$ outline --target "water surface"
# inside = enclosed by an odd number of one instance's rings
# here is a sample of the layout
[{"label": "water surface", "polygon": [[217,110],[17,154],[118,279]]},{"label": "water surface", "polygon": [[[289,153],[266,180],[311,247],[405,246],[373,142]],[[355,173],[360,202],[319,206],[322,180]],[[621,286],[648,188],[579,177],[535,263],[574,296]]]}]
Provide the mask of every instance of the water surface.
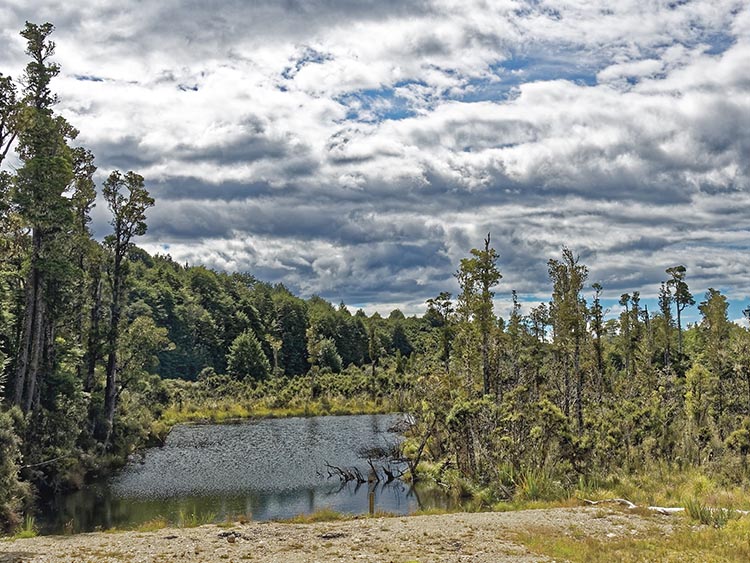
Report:
[{"label": "water surface", "polygon": [[[39,515],[44,533],[77,532],[113,528],[131,528],[160,516],[174,523],[191,516],[218,521],[241,516],[261,520],[287,518],[325,508],[355,514],[368,512],[370,493],[374,495],[375,510],[405,514],[427,505],[445,505],[448,500],[422,494],[401,482],[374,484],[341,483],[338,477],[330,477],[326,464],[342,467],[357,467],[366,476],[369,470],[365,450],[387,448],[400,442],[402,437],[392,429],[403,419],[403,414],[270,419],[220,425],[179,425],[173,429],[163,447],[147,449],[142,459],[133,460],[108,481],[92,484],[77,492],[59,497]],[[386,462],[376,461],[376,467]]]}]

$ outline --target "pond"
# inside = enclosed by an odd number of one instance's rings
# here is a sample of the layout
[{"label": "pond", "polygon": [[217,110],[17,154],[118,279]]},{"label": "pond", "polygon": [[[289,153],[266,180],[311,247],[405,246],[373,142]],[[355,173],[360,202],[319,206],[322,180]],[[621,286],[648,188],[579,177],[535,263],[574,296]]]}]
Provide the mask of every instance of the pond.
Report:
[{"label": "pond", "polygon": [[384,415],[333,416],[259,420],[220,425],[179,425],[173,429],[163,447],[148,449],[142,458],[130,462],[109,480],[89,485],[78,491],[58,497],[40,511],[37,521],[43,533],[81,532],[113,528],[132,528],[156,518],[164,518],[174,525],[192,518],[204,522],[243,517],[256,520],[283,519],[325,508],[352,514],[368,513],[373,495],[375,511],[405,514],[424,508],[449,506],[449,498],[419,490],[399,481],[375,484],[342,483],[338,476],[330,476],[325,464],[341,467],[356,467],[366,476],[369,470],[366,451],[378,448],[389,448],[403,439],[395,430],[405,415]]}]

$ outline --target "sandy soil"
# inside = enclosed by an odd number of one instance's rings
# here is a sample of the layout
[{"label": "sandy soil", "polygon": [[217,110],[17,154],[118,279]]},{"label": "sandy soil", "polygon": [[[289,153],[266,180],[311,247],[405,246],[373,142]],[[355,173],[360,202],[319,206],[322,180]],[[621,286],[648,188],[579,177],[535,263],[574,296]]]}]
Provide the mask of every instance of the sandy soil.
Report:
[{"label": "sandy soil", "polygon": [[229,527],[208,526],[186,529],[165,529],[150,533],[137,532],[97,533],[0,541],[0,563],[85,562],[204,562],[208,563],[249,561],[296,563],[360,561],[369,563],[526,562],[551,561],[532,553],[512,539],[520,532],[587,535],[605,539],[654,532],[655,527],[667,534],[671,529],[669,517],[644,517],[614,509],[598,508],[562,508],[499,513],[462,513],[442,515],[378,518],[308,524],[250,522]]}]

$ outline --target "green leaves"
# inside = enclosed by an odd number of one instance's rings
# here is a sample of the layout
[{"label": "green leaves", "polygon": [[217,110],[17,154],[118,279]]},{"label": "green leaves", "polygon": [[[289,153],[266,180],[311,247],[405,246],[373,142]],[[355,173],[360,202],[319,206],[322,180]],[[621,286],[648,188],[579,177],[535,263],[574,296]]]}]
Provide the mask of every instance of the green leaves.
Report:
[{"label": "green leaves", "polygon": [[233,342],[230,348],[227,358],[227,368],[230,375],[238,379],[244,379],[261,380],[266,378],[270,371],[270,363],[265,355],[257,338],[251,330],[246,330],[239,335]]},{"label": "green leaves", "polygon": [[114,170],[105,182],[102,191],[103,196],[107,202],[112,215],[111,223],[114,229],[114,233],[105,238],[108,245],[122,251],[126,250],[134,236],[142,236],[147,230],[145,211],[153,206],[155,201],[144,187],[144,177],[129,170],[124,176],[120,171]]}]

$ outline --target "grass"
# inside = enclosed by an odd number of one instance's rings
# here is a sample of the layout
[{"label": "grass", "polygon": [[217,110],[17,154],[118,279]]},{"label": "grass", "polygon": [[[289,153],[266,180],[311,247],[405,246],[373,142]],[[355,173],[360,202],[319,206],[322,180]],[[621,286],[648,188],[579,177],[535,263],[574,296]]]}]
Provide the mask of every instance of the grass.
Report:
[{"label": "grass", "polygon": [[166,518],[162,517],[157,517],[141,524],[135,528],[135,531],[142,532],[152,532],[160,530],[167,528],[170,524]]},{"label": "grass", "polygon": [[178,511],[177,527],[184,528],[192,528],[213,523],[216,519],[216,514],[212,512],[194,512],[187,513],[182,510]]},{"label": "grass", "polygon": [[20,529],[11,537],[14,539],[23,539],[36,537],[38,534],[38,529],[37,529],[34,516],[30,515],[26,515],[24,522]]},{"label": "grass", "polygon": [[685,506],[689,500],[696,500],[710,507],[730,507],[738,509],[750,509],[750,489],[747,482],[739,484],[721,481],[718,477],[711,476],[701,469],[691,468],[680,470],[666,464],[654,464],[636,473],[628,474],[616,474],[606,479],[581,481],[573,494],[580,498],[598,499],[603,498],[625,498],[639,505],[654,506]]},{"label": "grass", "polygon": [[551,530],[543,527],[518,533],[513,539],[523,544],[534,553],[547,556],[557,560],[588,563],[610,563],[614,561],[628,563],[657,561],[666,562],[713,562],[750,561],[750,519],[731,520],[724,528],[706,527],[696,528],[684,519],[677,522],[675,532],[668,536],[656,530],[630,537],[606,539],[566,534],[558,530]]},{"label": "grass", "polygon": [[276,522],[294,524],[309,524],[321,522],[346,521],[368,518],[374,518],[393,517],[400,516],[393,513],[379,510],[372,514],[357,514],[343,513],[326,507],[317,510],[311,513],[297,515],[290,518],[273,520]]},{"label": "grass", "polygon": [[342,513],[329,508],[323,508],[307,514],[302,514],[286,519],[280,519],[276,522],[295,524],[308,524],[320,522],[340,521],[354,519],[353,515]]},{"label": "grass", "polygon": [[209,401],[205,403],[197,404],[187,402],[180,408],[173,406],[163,412],[159,422],[169,428],[179,423],[194,422],[201,422],[220,423],[238,420],[268,418],[281,418],[332,415],[382,414],[395,411],[388,402],[379,403],[366,399],[352,399],[343,401],[317,401],[306,403],[301,401],[286,407],[270,407],[262,401],[250,403],[239,403],[228,399],[219,401]]}]

